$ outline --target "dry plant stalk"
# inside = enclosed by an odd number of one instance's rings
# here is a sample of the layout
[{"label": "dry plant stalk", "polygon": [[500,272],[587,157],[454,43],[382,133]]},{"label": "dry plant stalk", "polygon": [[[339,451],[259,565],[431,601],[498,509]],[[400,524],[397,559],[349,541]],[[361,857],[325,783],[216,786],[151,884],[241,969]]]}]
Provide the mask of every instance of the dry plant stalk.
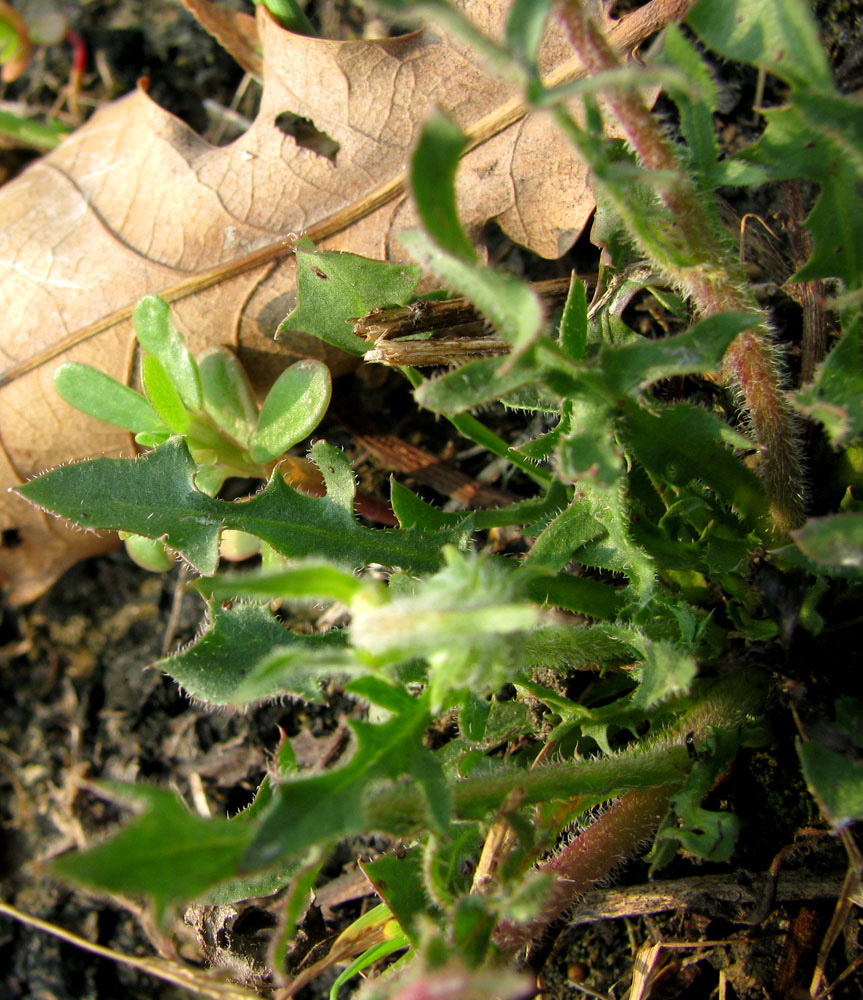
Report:
[{"label": "dry plant stalk", "polygon": [[[503,356],[510,352],[510,345],[502,338],[489,332],[486,322],[467,299],[460,297],[442,301],[420,301],[410,306],[376,310],[355,322],[354,332],[374,345],[364,356],[365,361],[392,366],[421,366],[456,365],[480,358]],[[571,278],[567,277],[534,282],[529,285],[550,311],[563,303],[566,298]],[[413,336],[431,333],[432,338],[421,340],[398,340],[394,338]]]}]

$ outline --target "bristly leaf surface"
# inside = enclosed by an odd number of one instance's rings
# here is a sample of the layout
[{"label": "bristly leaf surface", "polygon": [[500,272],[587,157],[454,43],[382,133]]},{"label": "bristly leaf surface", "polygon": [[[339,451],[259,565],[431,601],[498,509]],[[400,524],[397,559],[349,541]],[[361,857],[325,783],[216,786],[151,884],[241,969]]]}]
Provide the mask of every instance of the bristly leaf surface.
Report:
[{"label": "bristly leaf surface", "polygon": [[263,491],[243,504],[212,499],[194,488],[196,468],[183,438],[175,438],[139,459],[99,459],[63,467],[20,487],[20,492],[32,502],[88,528],[129,531],[152,538],[161,538],[204,575],[212,575],[217,570],[219,534],[224,527],[247,531],[271,545],[277,552],[290,557],[320,556],[357,567],[374,561],[420,573],[438,568],[443,545],[465,539],[467,527],[458,526],[433,534],[416,529],[376,530],[363,527],[353,518],[354,474],[341,451],[320,441],[311,450],[327,484],[327,497],[309,498],[291,489],[277,472]]}]

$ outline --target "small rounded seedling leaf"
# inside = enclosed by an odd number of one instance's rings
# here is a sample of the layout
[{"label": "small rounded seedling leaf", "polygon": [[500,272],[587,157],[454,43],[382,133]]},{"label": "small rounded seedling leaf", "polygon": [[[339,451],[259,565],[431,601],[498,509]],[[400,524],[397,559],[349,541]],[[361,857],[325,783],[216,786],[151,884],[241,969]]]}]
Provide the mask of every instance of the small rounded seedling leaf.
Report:
[{"label": "small rounded seedling leaf", "polygon": [[200,492],[212,497],[216,496],[228,477],[228,473],[223,468],[213,465],[203,465],[199,469],[195,477],[195,486]]},{"label": "small rounded seedling leaf", "polygon": [[232,562],[243,561],[260,553],[262,544],[260,539],[248,532],[234,529],[223,529],[220,541],[220,554],[222,558]]},{"label": "small rounded seedling leaf", "polygon": [[189,429],[189,415],[177,390],[158,357],[154,354],[146,354],[142,361],[141,378],[147,398],[164,422],[174,433],[183,434]]},{"label": "small rounded seedling leaf", "polygon": [[199,355],[198,362],[201,377],[204,409],[221,430],[243,446],[247,445],[258,418],[258,409],[244,368],[235,355],[226,347],[212,347]]},{"label": "small rounded seedling leaf", "polygon": [[308,436],[324,416],[331,396],[331,376],[328,368],[320,361],[308,359],[296,363],[285,370],[273,386],[265,400],[253,434],[250,440],[250,455],[255,462],[271,461]]},{"label": "small rounded seedling leaf", "polygon": [[164,429],[164,423],[158,414],[142,395],[103,372],[84,364],[70,362],[59,366],[54,375],[54,385],[61,398],[77,409],[104,422],[137,433],[153,433]]},{"label": "small rounded seedling leaf", "polygon": [[135,443],[144,448],[154,448],[165,442],[171,435],[170,429],[163,425],[161,430],[140,432],[135,434]]},{"label": "small rounded seedling leaf", "polygon": [[149,571],[159,573],[168,571],[173,567],[175,559],[162,541],[148,538],[135,534],[128,534],[124,539],[124,545],[130,557],[136,564]]},{"label": "small rounded seedling leaf", "polygon": [[133,315],[136,336],[143,349],[157,356],[186,407],[195,413],[204,407],[200,373],[197,364],[188,349],[183,336],[175,325],[169,304],[158,295],[148,295],[141,299],[135,307]]}]

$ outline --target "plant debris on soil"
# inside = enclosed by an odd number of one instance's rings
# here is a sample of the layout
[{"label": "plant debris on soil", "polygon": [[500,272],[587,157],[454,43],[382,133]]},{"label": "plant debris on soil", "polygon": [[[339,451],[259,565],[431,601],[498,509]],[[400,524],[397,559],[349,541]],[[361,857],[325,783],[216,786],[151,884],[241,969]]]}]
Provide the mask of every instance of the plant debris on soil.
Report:
[{"label": "plant debris on soil", "polygon": [[[167,943],[131,900],[97,900],[44,874],[44,861],[98,840],[123,818],[120,809],[101,799],[92,781],[149,781],[173,787],[199,814],[230,815],[249,804],[282,730],[292,737],[302,732],[309,764],[333,746],[354,704],[334,689],[325,707],[275,703],[248,715],[209,712],[186,698],[172,681],[145,666],[162,656],[166,635],[174,648],[193,640],[203,610],[197,597],[186,596],[177,613],[178,571],[164,577],[147,574],[118,551],[76,566],[31,607],[0,607],[0,657],[4,694],[0,704],[0,898],[18,909],[126,956],[152,956]],[[795,594],[774,593],[765,577],[765,598],[787,608],[787,633],[775,643],[773,670],[784,678],[785,700],[770,712],[773,741],[765,748],[742,752],[731,773],[712,791],[713,802],[737,813],[746,831],[732,865],[707,865],[680,856],[656,884],[648,883],[646,863],[636,860],[620,868],[611,887],[593,892],[531,955],[545,997],[621,996],[632,981],[661,969],[649,997],[773,997],[784,1000],[808,995],[808,984],[833,913],[848,859],[841,845],[826,830],[799,776],[792,709],[813,713],[832,703],[831,676],[823,663],[813,663],[807,637],[794,629]],[[244,73],[179,5],[170,0],[79,0],[64,5],[75,29],[88,45],[91,61],[75,111],[62,104],[72,56],[61,44],[37,53],[25,77],[4,89],[2,97],[40,112],[55,109],[73,127],[94,107],[127,91],[143,76],[150,77],[150,96],[216,143],[228,141],[254,113],[254,85],[235,101]],[[0,979],[4,999],[105,1000],[121,997],[172,999],[190,994],[128,965],[99,957],[0,914]],[[202,967],[214,964],[253,986],[267,983],[262,956],[281,901],[278,896],[232,908],[194,908],[175,929],[178,957]],[[418,416],[397,378],[379,375],[372,408],[368,383],[350,375],[335,399],[346,413],[356,413],[497,488],[519,495],[519,482],[494,479],[501,472],[423,413]],[[298,943],[298,963],[376,900],[356,874],[354,860],[384,847],[372,841],[346,845],[331,859]],[[844,88],[860,87],[860,39],[850,3],[817,4]],[[489,232],[491,254],[534,278],[595,269],[595,249],[584,238],[564,261],[541,262]],[[857,907],[831,955],[830,980],[853,968],[831,995],[836,998],[863,997],[863,920]],[[724,133],[730,145],[749,135],[752,81],[733,78],[733,67],[722,66]],[[347,447],[366,493],[385,496],[386,473],[336,420],[327,429],[329,439]],[[862,643],[859,609],[841,609],[831,648],[839,663]],[[317,17],[330,33],[356,31],[360,14],[352,3],[320,3]],[[33,155],[6,144],[0,156],[8,177]],[[654,322],[654,305],[642,301],[628,318],[632,325]],[[778,232],[779,204],[734,208],[760,211]],[[505,437],[515,425],[511,415],[487,414]],[[799,305],[779,297],[775,305],[799,325]],[[771,247],[791,272],[790,249],[780,241]],[[325,995],[332,980],[323,979],[302,995]],[[425,492],[438,503],[448,501],[445,493]]]}]

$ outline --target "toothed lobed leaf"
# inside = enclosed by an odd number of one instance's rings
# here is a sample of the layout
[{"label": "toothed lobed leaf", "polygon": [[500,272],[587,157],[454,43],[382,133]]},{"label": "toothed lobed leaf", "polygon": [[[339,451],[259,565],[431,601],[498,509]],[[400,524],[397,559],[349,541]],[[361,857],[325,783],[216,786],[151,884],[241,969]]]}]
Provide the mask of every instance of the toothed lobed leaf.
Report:
[{"label": "toothed lobed leaf", "polygon": [[204,574],[214,574],[218,563],[218,539],[225,505],[199,492],[193,484],[197,468],[182,438],[173,438],[150,453],[135,459],[96,459],[58,468],[18,487],[18,492],[28,500],[85,528],[101,530],[124,530],[150,538],[161,538]]},{"label": "toothed lobed leaf", "polygon": [[422,915],[440,918],[440,913],[432,904],[423,880],[422,849],[415,847],[408,850],[399,858],[389,854],[361,864],[362,871],[398,921],[402,929],[410,936],[412,943],[419,944],[419,927],[418,918]]},{"label": "toothed lobed leaf", "polygon": [[833,85],[828,59],[818,38],[818,30],[810,5],[803,0],[725,0],[719,3],[714,0],[700,0],[687,15],[687,23],[708,45],[729,58],[762,67],[793,84],[809,88],[817,87],[831,89]]},{"label": "toothed lobed leaf", "polygon": [[449,793],[439,765],[429,750],[422,745],[422,737],[431,719],[427,694],[414,699],[402,689],[369,677],[353,682],[348,689],[392,713],[385,722],[377,724],[353,720],[350,725],[357,739],[348,761],[324,773],[286,781],[277,788],[274,803],[259,827],[245,857],[245,864],[251,868],[264,867],[283,857],[295,855],[320,842],[331,843],[361,831],[365,828],[364,804],[372,789],[384,778],[394,779],[405,773],[412,774],[425,792],[435,825],[442,830],[449,817]]},{"label": "toothed lobed leaf", "polygon": [[818,182],[821,192],[806,222],[813,239],[813,255],[791,280],[799,281],[840,276],[850,289],[863,286],[863,199],[859,194],[863,173],[863,154],[859,151],[863,129],[858,101],[838,94],[810,5],[800,0],[732,0],[722,3],[700,0],[686,20],[705,43],[728,58],[761,66],[791,85],[786,107],[762,109],[768,127],[756,145],[719,166],[717,180],[728,184],[746,184],[803,177]]},{"label": "toothed lobed leaf", "polygon": [[280,554],[292,557],[320,556],[356,567],[377,562],[419,573],[436,569],[442,563],[441,548],[448,543],[463,543],[470,531],[465,523],[432,534],[415,528],[374,530],[359,525],[352,512],[355,487],[352,469],[341,451],[321,441],[311,451],[327,485],[326,497],[309,498],[291,489],[277,472],[264,490],[246,502],[234,503],[213,499],[194,488],[196,467],[183,438],[174,438],[138,459],[97,459],[59,468],[21,486],[18,491],[30,501],[87,528],[130,531],[150,538],[161,538],[204,575],[214,575],[219,561],[219,535],[223,527],[246,531],[268,543]]},{"label": "toothed lobed leaf", "polygon": [[[153,666],[168,674],[192,697],[211,706],[244,706],[287,694],[311,701],[320,700],[322,682],[333,673],[332,667],[328,672],[323,663],[334,664],[346,643],[345,633],[335,630],[319,635],[297,634],[280,624],[266,605],[243,603],[226,608],[214,603],[210,605],[206,630],[192,645],[180,652],[157,661]],[[296,653],[295,669],[291,672],[285,671],[268,683],[258,683],[249,690],[249,677],[254,674],[259,663],[274,655]]]},{"label": "toothed lobed leaf", "polygon": [[707,738],[705,747],[699,750],[693,749],[698,756],[684,786],[672,799],[671,808],[658,833],[655,844],[649,856],[652,862],[651,873],[667,865],[676,854],[679,846],[691,853],[706,860],[727,861],[733,854],[740,828],[740,820],[730,812],[702,808],[701,803],[722,774],[733,761],[739,745],[739,734],[731,731],[713,730]]},{"label": "toothed lobed leaf", "polygon": [[421,276],[419,268],[406,264],[395,264],[343,252],[319,251],[308,241],[301,241],[297,248],[297,274],[298,294],[297,307],[281,322],[277,337],[294,330],[309,333],[354,355],[361,356],[369,347],[368,343],[354,333],[351,320],[361,318],[376,308],[406,305],[411,299]]},{"label": "toothed lobed leaf", "polygon": [[174,793],[159,787],[105,782],[96,787],[108,796],[131,807],[138,815],[123,829],[106,842],[82,852],[66,855],[52,862],[52,869],[57,875],[88,888],[123,896],[141,896],[153,902],[157,916],[162,917],[169,905],[192,900],[204,891],[237,873],[240,861],[251,839],[252,831],[248,826],[221,819],[208,819],[191,813]]}]

